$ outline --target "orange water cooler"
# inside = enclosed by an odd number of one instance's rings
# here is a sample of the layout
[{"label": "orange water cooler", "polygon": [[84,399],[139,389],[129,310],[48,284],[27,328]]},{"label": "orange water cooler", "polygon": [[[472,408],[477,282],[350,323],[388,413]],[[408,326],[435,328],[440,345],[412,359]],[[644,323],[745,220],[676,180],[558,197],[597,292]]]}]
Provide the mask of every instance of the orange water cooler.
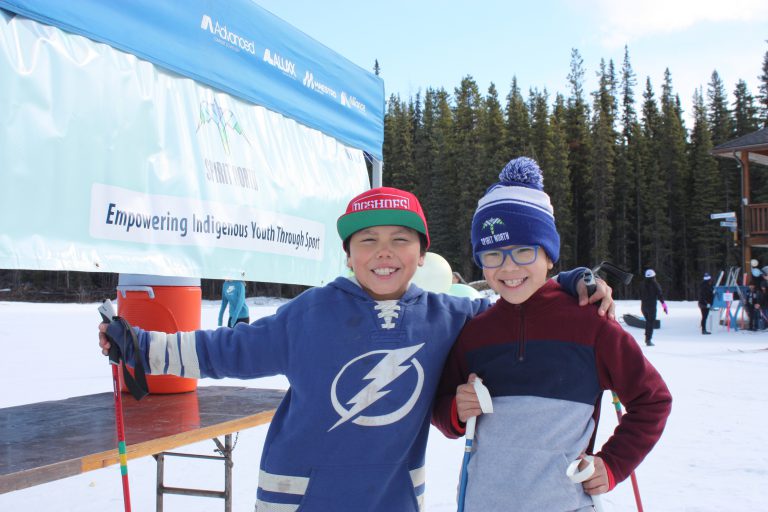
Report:
[{"label": "orange water cooler", "polygon": [[[138,274],[120,274],[117,289],[118,314],[130,323],[145,330],[172,333],[183,331],[193,331],[201,328],[201,290],[199,278],[172,277]],[[197,390],[197,379],[180,377],[169,375],[148,375],[147,380],[148,389],[151,394],[182,393]],[[123,392],[128,392],[123,382],[121,388]]]}]

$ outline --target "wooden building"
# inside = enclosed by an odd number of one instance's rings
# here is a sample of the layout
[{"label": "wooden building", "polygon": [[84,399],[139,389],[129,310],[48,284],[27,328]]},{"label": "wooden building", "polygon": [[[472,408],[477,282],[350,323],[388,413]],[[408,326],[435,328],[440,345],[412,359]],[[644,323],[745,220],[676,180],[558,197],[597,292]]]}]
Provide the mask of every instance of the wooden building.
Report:
[{"label": "wooden building", "polygon": [[753,247],[763,247],[768,248],[768,203],[753,204],[751,200],[750,179],[750,162],[768,166],[768,127],[737,138],[715,147],[712,151],[713,156],[734,159],[738,164],[741,173],[742,195],[741,211],[738,213],[741,220],[742,268],[744,272],[749,272]]}]

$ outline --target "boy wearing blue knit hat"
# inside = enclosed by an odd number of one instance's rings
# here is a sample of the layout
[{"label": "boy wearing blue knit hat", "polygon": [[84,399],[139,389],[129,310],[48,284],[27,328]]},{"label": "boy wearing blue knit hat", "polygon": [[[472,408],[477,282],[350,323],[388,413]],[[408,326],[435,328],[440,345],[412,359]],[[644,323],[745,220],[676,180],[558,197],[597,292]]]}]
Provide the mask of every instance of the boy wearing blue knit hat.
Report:
[{"label": "boy wearing blue knit hat", "polygon": [[[432,422],[450,439],[463,435],[467,418],[483,414],[472,382],[480,377],[492,396],[493,414],[478,417],[465,500],[465,511],[592,511],[592,495],[603,494],[628,477],[660,438],[671,406],[671,396],[662,378],[644,356],[636,341],[614,321],[580,309],[546,275],[559,258],[560,241],[549,196],[544,192],[541,171],[534,160],[523,157],[510,161],[500,174],[500,182],[491,186],[480,200],[473,218],[471,238],[475,262],[481,267],[490,287],[501,297],[492,307],[468,322],[449,355],[438,389]],[[593,451],[602,391],[613,389],[628,409],[613,434],[598,452]],[[565,473],[570,462],[594,453],[594,474],[581,485],[573,483]]]}]

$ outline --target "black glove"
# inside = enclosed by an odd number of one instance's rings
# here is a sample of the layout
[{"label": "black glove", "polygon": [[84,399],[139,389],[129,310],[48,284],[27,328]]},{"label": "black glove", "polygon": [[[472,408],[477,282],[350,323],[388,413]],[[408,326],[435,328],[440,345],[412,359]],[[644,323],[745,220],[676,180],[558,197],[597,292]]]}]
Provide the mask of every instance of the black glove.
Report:
[{"label": "black glove", "polygon": [[[125,384],[136,400],[140,400],[148,394],[148,389],[141,352],[136,334],[128,322],[123,318],[116,315],[110,301],[106,300],[98,309],[104,321],[109,323],[105,334],[110,343],[110,347],[108,355],[110,363],[117,365],[123,360],[123,376]],[[135,378],[127,370],[127,362],[131,359],[135,360],[133,365]]]},{"label": "black glove", "polygon": [[[119,364],[121,360],[126,362],[133,359],[134,353],[132,344],[135,334],[130,325],[125,319],[115,316],[109,323],[106,333],[105,333],[110,343],[110,347],[108,356],[111,364]],[[133,367],[133,364],[128,365]]]}]

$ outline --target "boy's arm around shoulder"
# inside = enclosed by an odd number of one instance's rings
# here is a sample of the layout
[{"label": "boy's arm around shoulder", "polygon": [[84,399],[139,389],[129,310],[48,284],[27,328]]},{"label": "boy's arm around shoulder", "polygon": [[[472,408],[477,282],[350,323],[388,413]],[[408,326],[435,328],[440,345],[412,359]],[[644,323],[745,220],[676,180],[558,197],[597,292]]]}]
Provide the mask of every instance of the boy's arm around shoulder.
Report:
[{"label": "boy's arm around shoulder", "polygon": [[610,469],[617,484],[627,478],[648,454],[661,436],[671,409],[672,396],[660,374],[645,357],[638,343],[617,322],[606,320],[599,331],[595,349],[598,377],[602,388],[615,391],[626,410],[613,434],[595,455],[601,457]]}]

